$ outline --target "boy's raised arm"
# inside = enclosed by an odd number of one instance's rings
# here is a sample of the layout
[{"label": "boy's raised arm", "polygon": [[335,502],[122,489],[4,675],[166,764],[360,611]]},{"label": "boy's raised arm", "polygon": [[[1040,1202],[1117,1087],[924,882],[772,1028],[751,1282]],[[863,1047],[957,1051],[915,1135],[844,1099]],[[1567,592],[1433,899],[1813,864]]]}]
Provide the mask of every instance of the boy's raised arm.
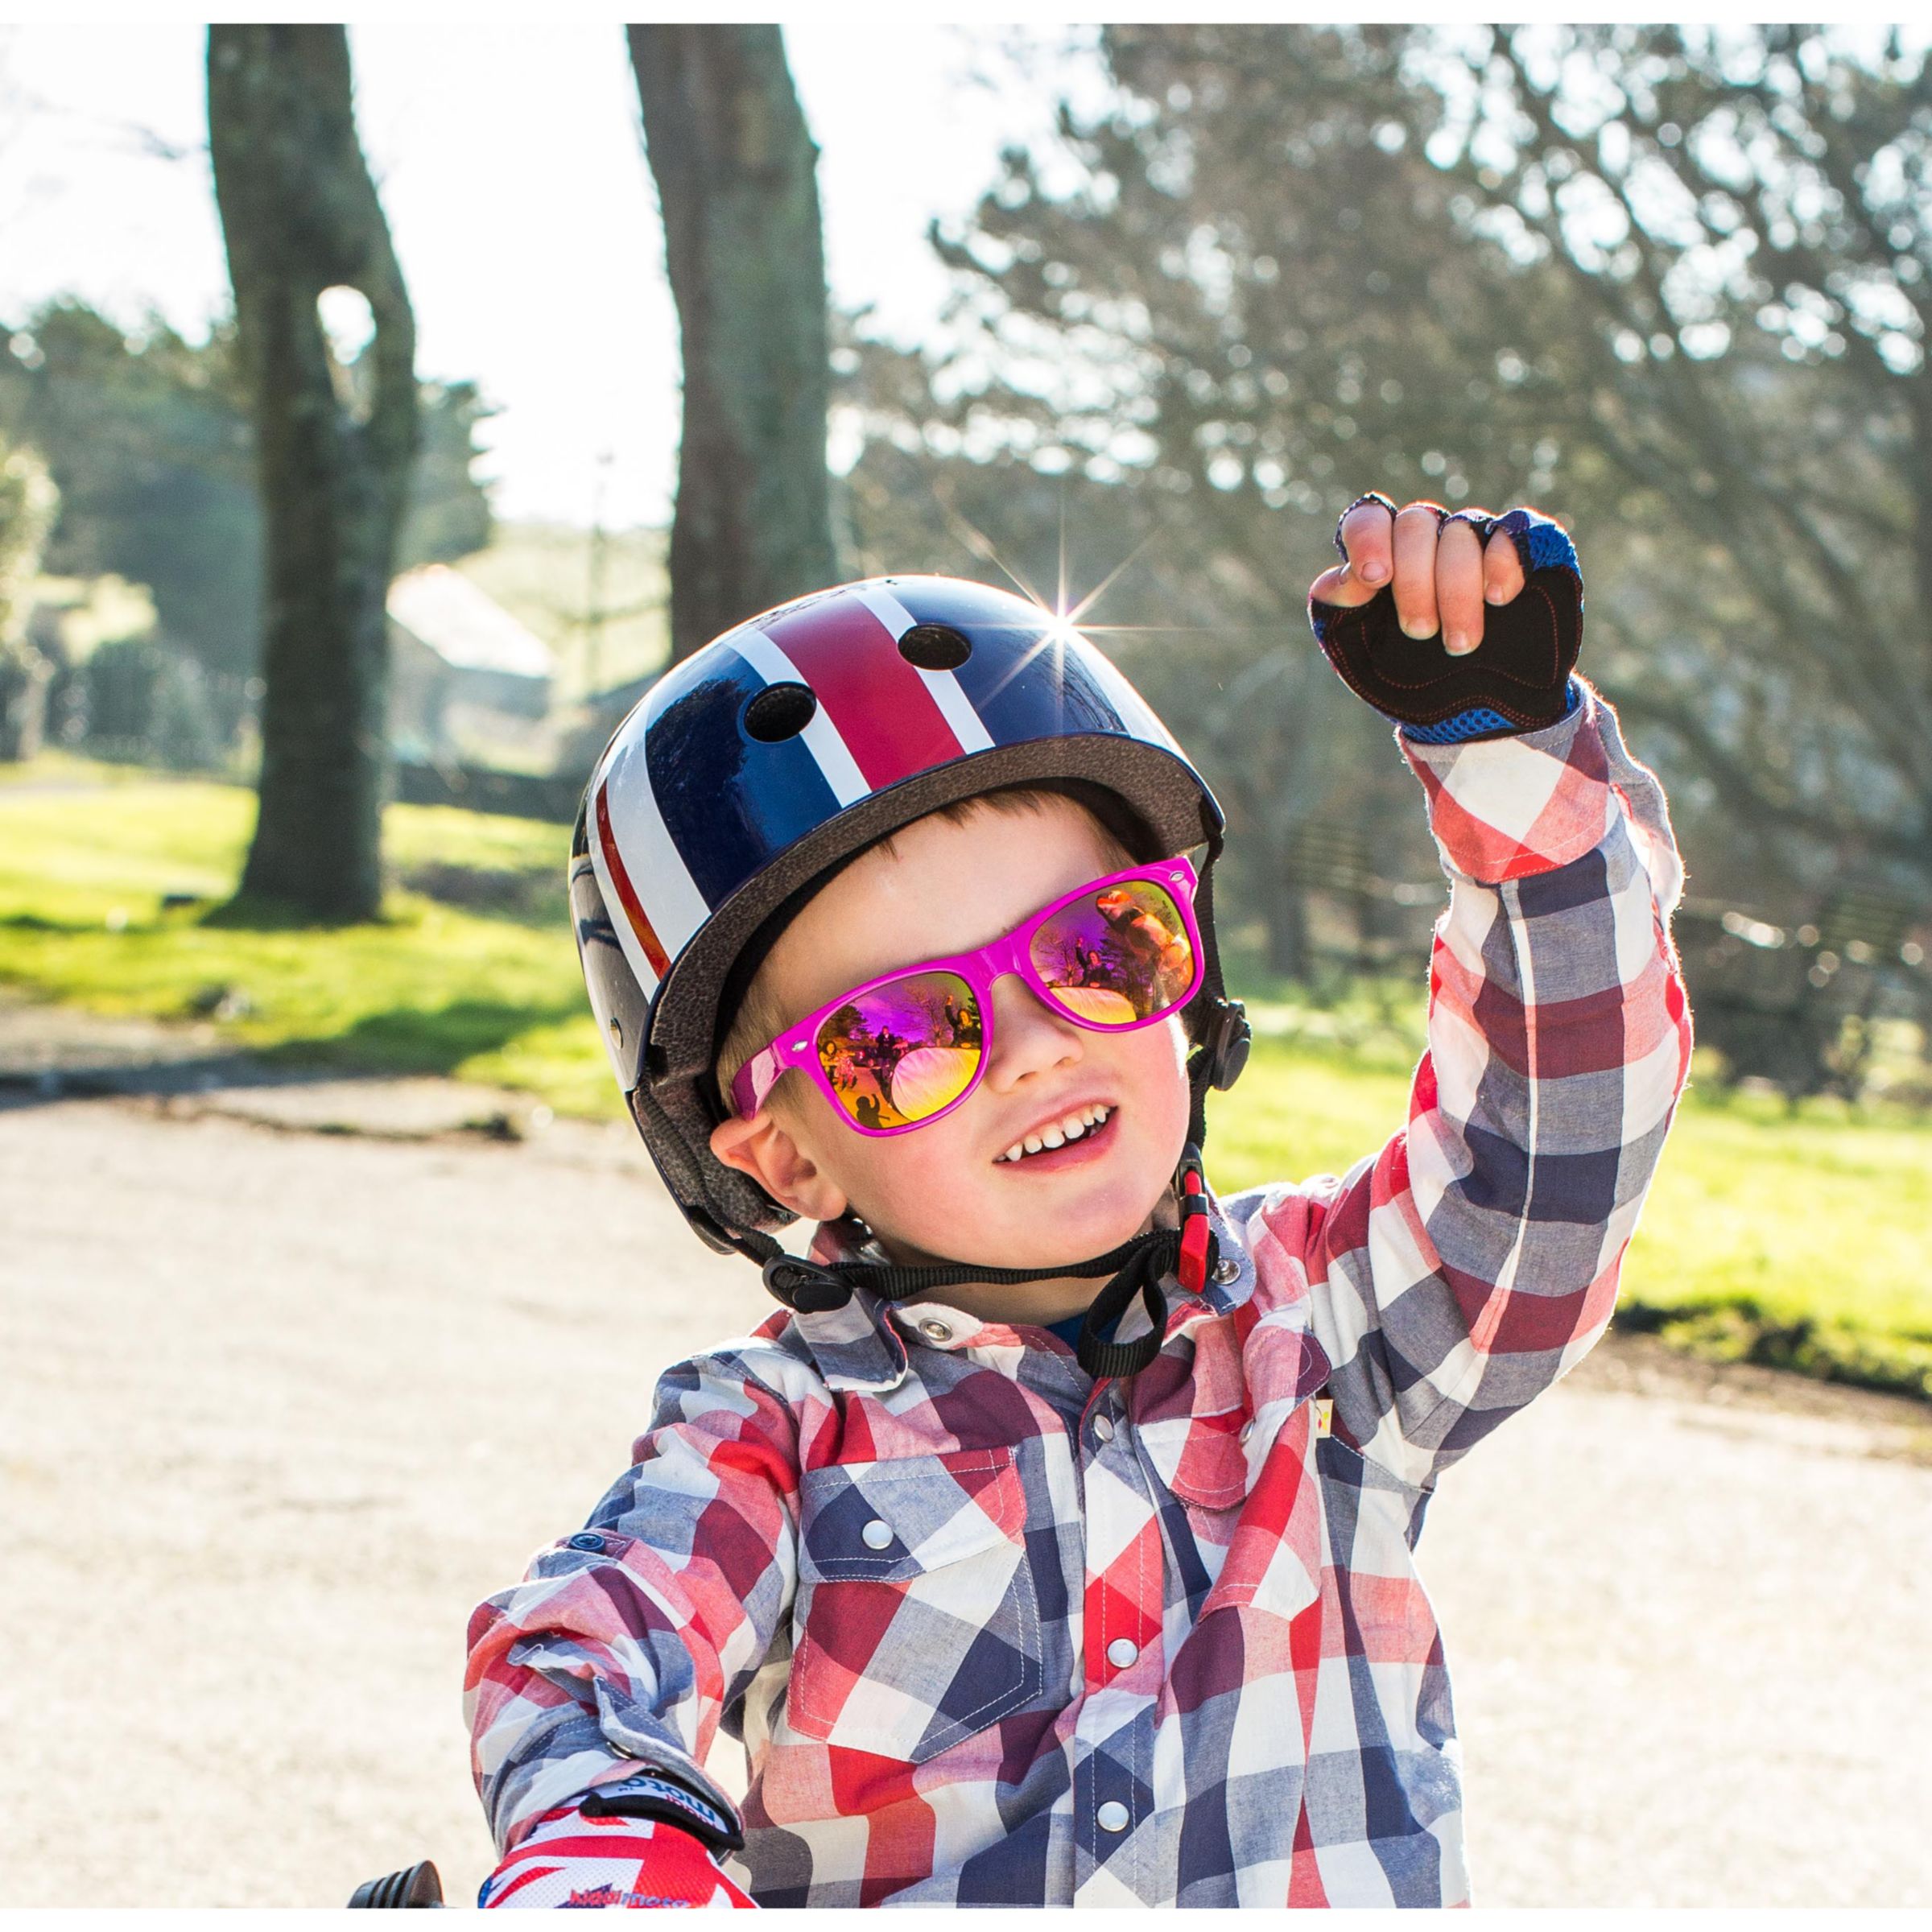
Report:
[{"label": "boy's raised arm", "polygon": [[511,1852],[544,1816],[599,1788],[653,1769],[716,1810],[735,1834],[735,1808],[702,1770],[722,1712],[757,1672],[795,1595],[796,1575],[796,1435],[789,1408],[734,1355],[682,1364],[660,1380],[652,1426],[634,1447],[635,1463],[599,1503],[584,1530],[538,1554],[524,1582],[481,1604],[471,1619],[464,1700],[473,1736],[473,1769],[499,1851]]},{"label": "boy's raised arm", "polygon": [[1313,1325],[1333,1364],[1330,1388],[1339,1428],[1368,1457],[1418,1488],[1578,1360],[1608,1325],[1627,1247],[1689,1067],[1688,1006],[1668,927],[1682,876],[1661,787],[1624,750],[1612,709],[1579,678],[1570,714],[1536,729],[1441,745],[1399,738],[1428,795],[1430,824],[1451,887],[1432,946],[1427,1050],[1412,1082],[1407,1126],[1339,1183],[1271,1195],[1259,1204],[1253,1245],[1261,1277],[1305,1263]]}]

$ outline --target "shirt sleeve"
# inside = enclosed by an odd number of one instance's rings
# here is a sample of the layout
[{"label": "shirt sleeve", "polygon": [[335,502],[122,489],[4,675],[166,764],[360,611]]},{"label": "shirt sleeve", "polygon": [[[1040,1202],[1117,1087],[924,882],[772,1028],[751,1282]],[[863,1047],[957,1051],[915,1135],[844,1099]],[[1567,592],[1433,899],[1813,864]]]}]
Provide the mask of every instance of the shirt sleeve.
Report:
[{"label": "shirt sleeve", "polygon": [[1402,748],[1422,781],[1451,894],[1432,941],[1427,1050],[1413,1079],[1406,1128],[1344,1177],[1263,1196],[1250,1220],[1250,1241],[1264,1296],[1309,1297],[1308,1317],[1333,1367],[1329,1386],[1337,1428],[1366,1455],[1418,1488],[1579,1360],[1608,1324],[1621,1266],[1689,1067],[1690,1018],[1669,926],[1683,876],[1661,786],[1624,749],[1612,709],[1579,678],[1580,704],[1558,724],[1521,735],[1436,746],[1404,739]]},{"label": "shirt sleeve", "polygon": [[634,1447],[634,1464],[598,1504],[585,1529],[537,1554],[524,1581],[479,1604],[470,1621],[464,1703],[472,1734],[473,1771],[499,1852],[510,1851],[541,1816],[601,1784],[652,1765],[690,1786],[733,1818],[736,1809],[702,1770],[721,1716],[759,1670],[796,1593],[797,1432],[792,1407],[729,1356],[681,1364],[660,1381],[651,1426]]}]

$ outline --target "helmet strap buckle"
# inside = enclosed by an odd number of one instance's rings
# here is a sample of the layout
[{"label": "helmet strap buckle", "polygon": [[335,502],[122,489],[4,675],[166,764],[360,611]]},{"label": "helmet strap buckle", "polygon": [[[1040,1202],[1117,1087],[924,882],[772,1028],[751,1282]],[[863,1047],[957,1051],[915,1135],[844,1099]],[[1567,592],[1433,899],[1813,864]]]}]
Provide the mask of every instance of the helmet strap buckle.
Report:
[{"label": "helmet strap buckle", "polygon": [[811,1261],[782,1251],[763,1261],[762,1271],[766,1286],[776,1298],[800,1313],[827,1311],[844,1307],[851,1299],[852,1288],[839,1274]]}]

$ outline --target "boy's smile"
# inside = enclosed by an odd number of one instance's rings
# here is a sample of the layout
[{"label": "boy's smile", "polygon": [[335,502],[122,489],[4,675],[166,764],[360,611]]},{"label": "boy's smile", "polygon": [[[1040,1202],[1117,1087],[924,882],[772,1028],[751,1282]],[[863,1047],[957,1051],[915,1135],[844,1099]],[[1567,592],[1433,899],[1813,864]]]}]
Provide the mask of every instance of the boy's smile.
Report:
[{"label": "boy's smile", "polygon": [[[961,1259],[1012,1269],[1043,1266],[1104,1253],[1144,1228],[1168,1185],[1187,1134],[1186,1036],[1179,1018],[1118,1035],[1081,1028],[1046,1008],[1015,975],[994,982],[992,1042],[982,1083],[952,1113],[915,1130],[879,1140],[852,1132],[808,1080],[789,1074],[758,1115],[720,1126],[712,1143],[720,1158],[754,1176],[778,1201],[811,1219],[857,1212],[902,1263]],[[828,882],[786,928],[759,976],[788,1022],[878,974],[992,941],[1060,895],[1129,863],[1091,815],[1072,801],[1046,794],[1032,810],[977,808],[962,822],[928,816],[867,853]],[[947,1300],[990,1320],[1048,1322],[1084,1309],[1100,1284],[1082,1279],[945,1290]]]}]

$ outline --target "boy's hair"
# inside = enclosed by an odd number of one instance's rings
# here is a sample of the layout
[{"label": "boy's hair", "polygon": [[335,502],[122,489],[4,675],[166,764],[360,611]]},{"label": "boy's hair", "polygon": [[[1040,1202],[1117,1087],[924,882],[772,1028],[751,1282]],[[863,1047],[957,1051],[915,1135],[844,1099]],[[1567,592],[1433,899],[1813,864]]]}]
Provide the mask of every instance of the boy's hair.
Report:
[{"label": "boy's hair", "polygon": [[[1048,783],[1009,785],[945,804],[923,816],[963,826],[982,810],[1018,816],[1043,811],[1055,801],[1072,803],[1092,820],[1101,840],[1122,869],[1154,857],[1146,831],[1113,795],[1084,785]],[[732,1014],[713,1062],[716,1080],[728,1117],[731,1083],[745,1062],[776,1037],[795,1018],[783,1011],[763,970],[779,934],[827,880],[820,877],[799,902],[782,909],[782,917],[759,934],[751,964],[743,956],[733,977],[744,989],[734,1000],[729,985],[720,1013]],[[798,1086],[781,1078],[767,1104],[775,1104]],[[894,836],[888,833],[864,849],[895,852]]]}]

